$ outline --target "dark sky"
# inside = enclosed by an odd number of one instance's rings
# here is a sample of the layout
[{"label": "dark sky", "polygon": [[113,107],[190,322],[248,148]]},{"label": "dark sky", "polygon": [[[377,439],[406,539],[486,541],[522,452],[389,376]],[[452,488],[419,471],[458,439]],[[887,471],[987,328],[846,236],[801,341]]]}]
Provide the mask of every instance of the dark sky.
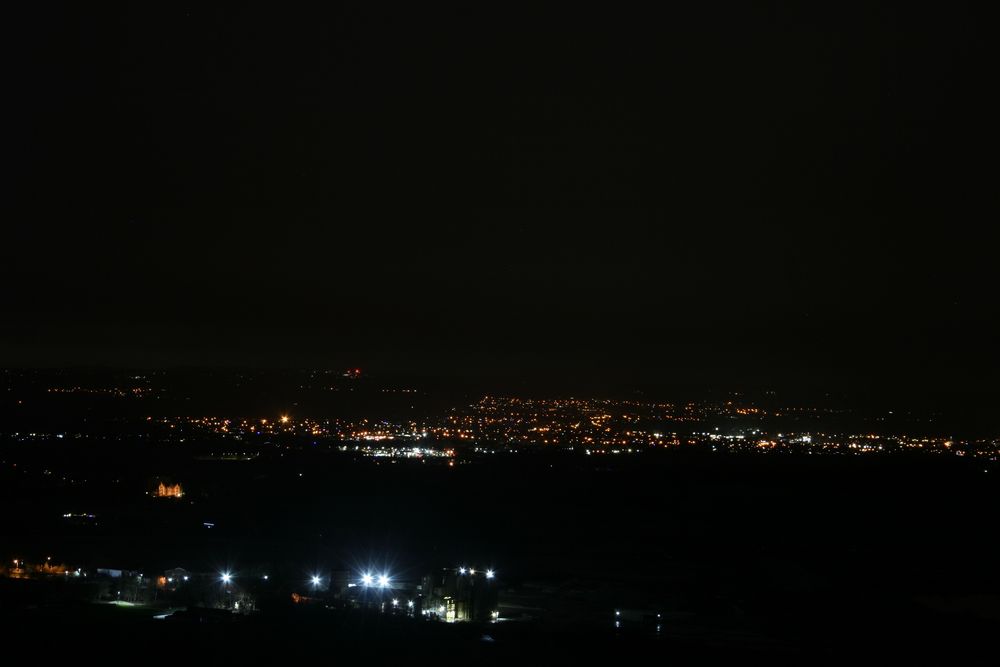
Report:
[{"label": "dark sky", "polygon": [[488,11],[343,7],[320,14],[280,7],[207,9],[201,3],[135,4],[121,10],[43,3],[4,16],[6,212],[3,230],[0,364],[342,366],[438,374],[649,382],[806,383],[921,392],[952,385],[988,390],[998,366],[995,249],[986,240],[995,221],[994,74],[987,65],[983,19],[953,1],[926,12],[918,7],[833,9],[706,3],[650,15],[608,4],[597,14],[570,7],[547,13],[501,5]]}]

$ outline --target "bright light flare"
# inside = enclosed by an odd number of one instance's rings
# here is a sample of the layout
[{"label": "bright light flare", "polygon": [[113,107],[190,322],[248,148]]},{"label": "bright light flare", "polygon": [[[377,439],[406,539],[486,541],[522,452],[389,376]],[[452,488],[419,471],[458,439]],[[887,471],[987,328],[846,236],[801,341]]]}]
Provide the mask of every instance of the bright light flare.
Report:
[{"label": "bright light flare", "polygon": [[231,582],[232,577],[231,573],[227,572],[225,572],[221,574],[221,580],[222,582],[227,584]]},{"label": "bright light flare", "polygon": [[379,587],[384,588],[388,587],[390,584],[390,578],[385,574],[381,574],[378,578]]},{"label": "bright light flare", "polygon": [[361,578],[362,583],[364,586],[368,586],[372,585],[373,581],[373,576],[368,573],[364,573]]},{"label": "bright light flare", "polygon": [[494,578],[495,574],[496,573],[492,570],[487,570],[485,574],[486,578],[490,579]]},{"label": "bright light flare", "polygon": [[321,578],[317,575],[316,575],[311,578],[312,585],[315,586],[319,586],[321,582]]}]

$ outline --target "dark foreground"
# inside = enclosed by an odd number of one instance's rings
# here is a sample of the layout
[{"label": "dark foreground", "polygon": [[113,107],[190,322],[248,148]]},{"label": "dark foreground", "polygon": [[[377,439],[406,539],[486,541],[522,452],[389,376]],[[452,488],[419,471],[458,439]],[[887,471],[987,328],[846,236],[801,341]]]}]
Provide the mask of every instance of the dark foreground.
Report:
[{"label": "dark foreground", "polygon": [[[160,620],[170,601],[151,609],[82,602],[63,582],[0,580],[1,626],[42,655],[57,650],[143,662],[173,662],[204,657],[243,662],[310,659],[335,661],[345,656],[425,662],[501,663],[594,658],[618,661],[645,655],[676,661],[762,660],[795,662],[922,659],[964,663],[995,663],[995,638],[1000,635],[1000,550],[995,523],[1000,497],[991,463],[946,459],[842,459],[687,457],[679,455],[612,461],[540,456],[446,466],[376,463],[307,453],[247,462],[196,461],[159,454],[157,460],[104,459],[99,463],[76,462],[91,482],[70,485],[4,472],[3,556],[43,559],[48,552],[76,566],[136,568],[154,574],[175,566],[201,571],[266,567],[293,590],[316,568],[349,569],[371,562],[387,563],[401,581],[432,568],[475,562],[497,567],[502,612],[518,620],[493,624],[450,624],[293,605],[285,590],[253,617],[192,611]],[[152,468],[183,480],[190,494],[180,502],[147,499],[141,490]],[[613,610],[621,606],[662,610],[662,628],[614,626]],[[87,510],[100,518],[95,525],[66,524],[62,514]]]},{"label": "dark foreground", "polygon": [[958,664],[995,664],[996,623],[964,615],[928,613],[907,614],[905,608],[879,609],[852,608],[842,603],[835,608],[803,604],[798,634],[774,642],[734,632],[724,637],[709,629],[687,636],[670,635],[658,638],[625,633],[542,630],[529,625],[450,625],[325,610],[291,609],[248,617],[234,617],[196,610],[177,613],[165,620],[154,619],[154,610],[79,603],[50,604],[20,609],[5,608],[0,616],[6,635],[33,658],[91,658],[157,664],[176,664],[181,661],[221,660],[227,664],[362,660],[378,664],[396,661],[412,664],[509,664],[566,663],[597,660],[609,664],[630,663],[641,659],[699,664],[734,661],[775,664],[802,664],[913,660]]}]

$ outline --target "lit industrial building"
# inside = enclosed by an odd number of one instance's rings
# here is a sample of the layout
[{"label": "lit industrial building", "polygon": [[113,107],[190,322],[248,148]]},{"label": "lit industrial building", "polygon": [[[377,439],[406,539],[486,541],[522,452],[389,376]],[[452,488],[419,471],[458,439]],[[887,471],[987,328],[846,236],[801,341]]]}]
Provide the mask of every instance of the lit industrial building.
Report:
[{"label": "lit industrial building", "polygon": [[498,595],[495,575],[493,570],[461,567],[445,569],[442,573],[426,575],[421,582],[420,591],[423,596],[423,614],[435,616],[447,622],[465,621],[484,622],[495,621],[498,617]]}]

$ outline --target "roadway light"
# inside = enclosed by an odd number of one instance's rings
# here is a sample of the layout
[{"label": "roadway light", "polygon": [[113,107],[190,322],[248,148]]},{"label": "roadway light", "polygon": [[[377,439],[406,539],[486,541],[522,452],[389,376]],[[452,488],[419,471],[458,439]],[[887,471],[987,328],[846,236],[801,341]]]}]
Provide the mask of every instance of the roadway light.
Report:
[{"label": "roadway light", "polygon": [[495,574],[493,570],[487,570],[485,574],[486,578],[490,579],[494,578]]},{"label": "roadway light", "polygon": [[321,582],[321,577],[317,575],[318,576],[313,576],[311,579],[313,586],[319,586]]},{"label": "roadway light", "polygon": [[231,582],[231,575],[229,572],[226,572],[222,573],[221,578],[222,582],[227,584]]},{"label": "roadway light", "polygon": [[458,569],[460,575],[464,575],[466,572],[466,568],[462,567],[460,567],[459,570]]},{"label": "roadway light", "polygon": [[389,587],[390,581],[389,576],[385,574],[381,574],[378,579],[378,583],[381,588]]},{"label": "roadway light", "polygon": [[392,604],[394,607],[398,606],[399,602],[399,600],[397,599],[393,599],[392,602]]},{"label": "roadway light", "polygon": [[368,573],[364,573],[361,578],[362,584],[367,587],[373,583],[373,576]]},{"label": "roadway light", "polygon": [[475,575],[476,572],[475,569],[470,569],[469,572],[471,575]]},{"label": "roadway light", "polygon": [[409,600],[407,603],[408,608],[412,608],[411,609],[414,607],[414,603],[413,600]]}]

